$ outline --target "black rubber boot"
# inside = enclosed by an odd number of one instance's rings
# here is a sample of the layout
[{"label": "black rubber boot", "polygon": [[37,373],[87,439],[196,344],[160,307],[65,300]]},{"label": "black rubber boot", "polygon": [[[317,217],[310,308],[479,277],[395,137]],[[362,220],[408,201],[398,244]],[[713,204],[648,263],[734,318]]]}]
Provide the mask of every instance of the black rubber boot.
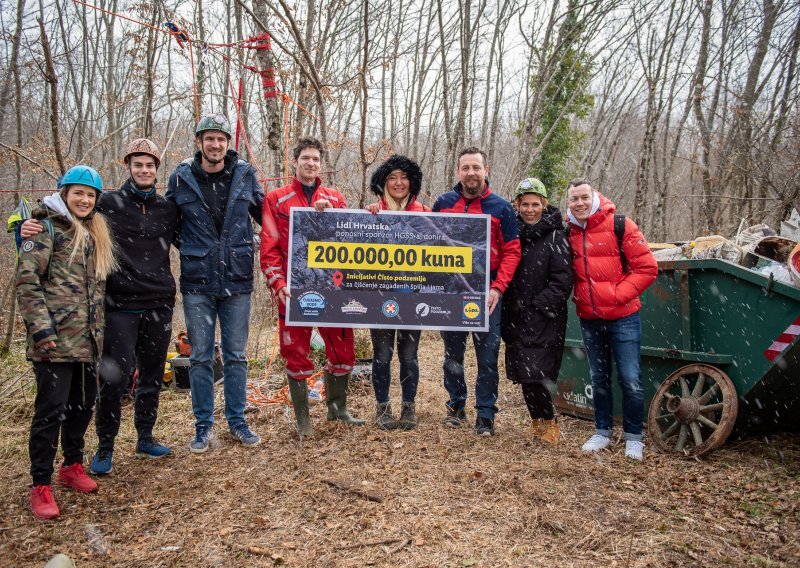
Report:
[{"label": "black rubber boot", "polygon": [[355,418],[348,413],[347,404],[347,391],[350,377],[349,373],[345,375],[336,376],[326,371],[324,377],[327,407],[328,407],[327,420],[338,420],[350,425],[360,426],[365,425],[365,420]]},{"label": "black rubber boot", "polygon": [[312,436],[313,434],[309,413],[309,404],[307,384],[305,380],[296,380],[289,377],[288,382],[291,401],[294,408],[298,433],[301,440]]}]

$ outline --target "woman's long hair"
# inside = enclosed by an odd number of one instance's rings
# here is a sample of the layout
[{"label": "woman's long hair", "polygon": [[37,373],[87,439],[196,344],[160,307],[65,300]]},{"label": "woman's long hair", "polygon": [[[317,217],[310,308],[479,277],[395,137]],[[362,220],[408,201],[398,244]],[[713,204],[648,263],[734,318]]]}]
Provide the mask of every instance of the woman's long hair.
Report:
[{"label": "woman's long hair", "polygon": [[[119,268],[115,252],[115,244],[112,237],[105,217],[95,211],[88,218],[81,220],[74,216],[72,225],[74,234],[71,243],[72,249],[69,260],[71,264],[80,253],[82,260],[86,249],[87,240],[91,240],[93,244],[93,257],[95,269],[95,275],[98,280],[103,281],[107,279],[108,275],[114,272]],[[62,198],[66,204],[66,197],[69,187],[63,191]]]}]

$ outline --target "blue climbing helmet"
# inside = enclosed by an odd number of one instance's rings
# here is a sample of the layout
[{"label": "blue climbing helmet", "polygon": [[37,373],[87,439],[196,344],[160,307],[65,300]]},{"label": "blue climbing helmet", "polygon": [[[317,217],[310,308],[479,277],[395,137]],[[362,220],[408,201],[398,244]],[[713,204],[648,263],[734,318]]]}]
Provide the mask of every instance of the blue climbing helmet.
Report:
[{"label": "blue climbing helmet", "polygon": [[70,185],[78,184],[94,188],[98,193],[102,193],[103,187],[102,180],[98,172],[92,167],[84,165],[78,165],[69,169],[58,181],[58,189],[62,189]]}]

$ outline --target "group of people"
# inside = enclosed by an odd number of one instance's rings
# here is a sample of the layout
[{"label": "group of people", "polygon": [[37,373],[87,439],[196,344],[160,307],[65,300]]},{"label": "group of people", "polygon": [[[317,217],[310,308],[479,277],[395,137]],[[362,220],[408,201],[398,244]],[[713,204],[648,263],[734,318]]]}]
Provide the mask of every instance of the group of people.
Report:
[{"label": "group of people", "polygon": [[[59,435],[64,459],[57,476],[60,485],[85,493],[99,488],[83,467],[84,438],[96,402],[97,447],[89,471],[98,477],[112,472],[115,441],[121,418],[120,398],[134,367],[137,371],[134,406],[137,457],[159,459],[172,452],[153,435],[176,295],[169,257],[171,244],[180,250],[180,291],[191,350],[189,373],[195,432],[188,449],[201,454],[217,443],[214,425],[214,353],[218,320],[223,364],[224,411],[231,437],[249,448],[262,442],[245,421],[248,333],[256,242],[253,222],[260,226],[260,265],[278,303],[280,352],[284,360],[299,438],[312,436],[307,380],[315,371],[309,356],[312,328],[285,325],[290,208],[347,208],[343,193],[323,185],[320,177],[325,149],[316,138],[299,138],[293,150],[294,176],[289,184],[264,195],[253,167],[230,148],[231,126],[224,114],[203,116],[195,128],[196,155],[180,163],[169,178],[166,195],[158,195],[155,185],[161,158],[159,148],[147,138],[132,141],[123,159],[128,177],[118,190],[105,192],[98,172],[87,165],[74,166],[59,181],[57,192],[44,198],[29,220],[19,224],[18,299],[27,332],[27,357],[33,364],[37,388],[29,445],[33,483],[29,501],[36,517],[50,519],[60,515],[51,487]],[[550,391],[558,375],[565,338],[568,298],[573,288],[594,384],[596,432],[582,449],[595,452],[610,445],[613,411],[610,378],[612,356],[622,385],[626,455],[641,461],[643,404],[639,363],[639,296],[656,277],[658,267],[633,220],[615,214],[615,206],[583,179],[569,184],[567,231],[559,210],[548,203],[548,191],[538,179],[524,179],[517,188],[513,205],[490,190],[486,155],[477,147],[467,147],[458,157],[457,184],[429,208],[417,201],[423,184],[420,166],[405,156],[393,155],[375,169],[370,186],[379,199],[366,210],[489,214],[491,218],[490,252],[489,331],[471,333],[477,360],[475,433],[481,436],[493,436],[499,378],[498,360],[501,337],[506,343],[507,377],[520,385],[532,420],[532,435],[554,445],[560,438]],[[371,329],[376,426],[386,429],[416,429],[419,331]],[[366,423],[348,412],[348,387],[355,360],[353,329],[320,327],[327,358],[324,374],[328,419],[358,426]],[[467,422],[464,357],[470,332],[442,331],[444,385],[448,393],[444,426],[459,428]],[[396,419],[389,398],[395,342],[400,364],[401,407]]]}]

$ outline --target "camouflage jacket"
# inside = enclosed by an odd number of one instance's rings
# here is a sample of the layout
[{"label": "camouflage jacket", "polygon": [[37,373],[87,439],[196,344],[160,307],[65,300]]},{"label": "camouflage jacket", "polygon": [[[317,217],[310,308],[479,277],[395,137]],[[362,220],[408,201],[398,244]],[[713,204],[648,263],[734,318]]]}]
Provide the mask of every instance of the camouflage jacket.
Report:
[{"label": "camouflage jacket", "polygon": [[[37,219],[50,219],[53,231],[44,230],[21,244],[16,276],[16,287],[20,311],[27,330],[27,359],[36,362],[95,362],[102,350],[103,310],[105,282],[95,279],[92,242],[87,242],[84,258],[78,255],[70,265],[72,231],[70,219],[44,206],[35,210],[32,216]],[[56,348],[45,351],[36,348],[35,343],[49,340],[56,342]]]}]

